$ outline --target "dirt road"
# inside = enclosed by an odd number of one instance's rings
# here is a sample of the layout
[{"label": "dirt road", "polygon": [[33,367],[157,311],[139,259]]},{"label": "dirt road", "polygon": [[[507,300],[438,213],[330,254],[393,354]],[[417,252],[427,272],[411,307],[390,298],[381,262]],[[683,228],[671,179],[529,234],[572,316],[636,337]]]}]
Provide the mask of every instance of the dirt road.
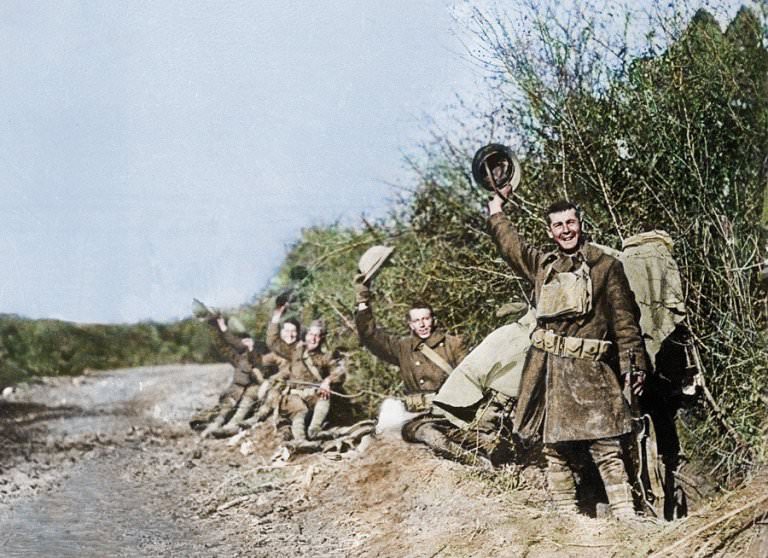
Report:
[{"label": "dirt road", "polygon": [[[547,511],[540,471],[533,467],[488,475],[433,456],[425,449],[390,438],[375,439],[362,453],[304,455],[285,462],[272,459],[278,446],[273,428],[266,423],[230,445],[224,440],[200,440],[186,425],[193,411],[213,404],[232,372],[227,365],[140,368],[51,380],[21,387],[0,406],[0,555],[13,557],[200,556],[373,556],[454,557],[475,556],[643,556],[667,546],[717,516],[718,510],[673,524],[625,524],[573,514],[559,516]],[[749,555],[751,547],[759,551],[760,528],[752,526],[747,539],[735,546],[708,542],[713,555]],[[698,543],[674,553],[684,556],[702,546]]]}]

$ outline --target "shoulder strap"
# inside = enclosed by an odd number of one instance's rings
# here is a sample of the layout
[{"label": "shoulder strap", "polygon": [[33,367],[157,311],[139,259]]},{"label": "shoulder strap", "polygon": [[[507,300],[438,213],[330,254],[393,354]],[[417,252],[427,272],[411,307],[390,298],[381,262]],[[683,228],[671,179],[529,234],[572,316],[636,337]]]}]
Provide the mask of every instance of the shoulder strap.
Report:
[{"label": "shoulder strap", "polygon": [[450,375],[454,369],[442,357],[425,343],[421,343],[418,348],[426,357],[441,369],[447,374]]},{"label": "shoulder strap", "polygon": [[320,372],[317,368],[312,361],[311,356],[308,352],[304,351],[302,356],[302,360],[305,365],[316,379],[322,382],[323,378]]}]

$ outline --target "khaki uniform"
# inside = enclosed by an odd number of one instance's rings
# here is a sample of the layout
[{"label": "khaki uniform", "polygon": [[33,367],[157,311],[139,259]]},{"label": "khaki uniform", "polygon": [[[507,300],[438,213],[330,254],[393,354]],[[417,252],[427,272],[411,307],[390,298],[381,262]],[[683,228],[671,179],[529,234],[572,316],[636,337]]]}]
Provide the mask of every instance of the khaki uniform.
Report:
[{"label": "khaki uniform", "polygon": [[330,378],[332,391],[338,391],[345,380],[346,373],[341,361],[334,355],[321,347],[312,351],[308,350],[302,341],[289,345],[279,338],[279,324],[270,322],[267,331],[267,346],[277,355],[285,359],[286,363],[274,379],[278,381],[288,381],[288,387],[284,392],[280,404],[280,412],[285,414],[292,419],[300,413],[306,413],[314,408],[319,399],[316,388],[304,385],[297,382],[319,384],[326,378]]},{"label": "khaki uniform", "polygon": [[631,412],[623,396],[620,376],[630,371],[632,361],[639,370],[650,371],[638,323],[639,310],[620,262],[594,246],[586,244],[573,257],[557,252],[544,252],[526,243],[503,212],[489,217],[490,232],[501,254],[517,274],[529,280],[534,285],[534,300],[540,301],[542,289],[551,279],[553,273],[578,272],[586,264],[590,286],[588,311],[580,316],[539,318],[533,338],[555,340],[547,345],[534,343],[528,353],[522,375],[514,429],[524,440],[542,435],[545,446],[550,488],[555,500],[575,504],[575,489],[566,458],[566,443],[588,440],[590,452],[602,476],[611,506],[615,513],[631,513],[631,501],[621,459],[619,437],[631,431]]},{"label": "khaki uniform", "polygon": [[[448,373],[421,351],[420,346],[424,343],[452,367],[456,367],[468,353],[461,337],[447,334],[439,330],[433,332],[428,339],[423,340],[412,334],[404,337],[394,336],[379,329],[376,325],[372,309],[369,303],[366,308],[357,310],[355,317],[356,326],[361,343],[376,356],[389,363],[399,366],[406,396],[406,406],[409,406],[409,396],[420,394],[431,396],[437,392],[448,377]],[[444,430],[452,427],[447,420],[428,415],[415,418],[404,425],[402,433],[405,440],[413,442],[426,440],[416,432],[428,425]],[[428,405],[423,408],[408,408],[414,411],[429,410]],[[436,443],[444,443],[440,436],[435,435]]]},{"label": "khaki uniform", "polygon": [[366,309],[357,311],[355,318],[356,326],[361,343],[379,358],[391,364],[399,366],[406,394],[425,393],[434,393],[440,388],[449,375],[419,350],[419,346],[423,343],[430,347],[450,365],[454,368],[466,356],[467,352],[462,339],[457,336],[447,334],[439,330],[433,332],[427,340],[423,341],[414,335],[402,337],[390,335],[377,327],[370,304]]},{"label": "khaki uniform", "polygon": [[224,332],[220,331],[217,327],[213,327],[215,332],[214,337],[214,345],[219,353],[231,363],[235,370],[232,382],[236,386],[246,387],[252,383],[263,381],[263,377],[261,373],[258,369],[262,363],[261,355],[253,351],[248,350],[242,339],[228,331]]},{"label": "khaki uniform", "polygon": [[217,427],[222,426],[227,419],[244,400],[251,403],[255,400],[259,385],[264,381],[264,375],[259,368],[262,364],[262,356],[254,351],[249,351],[242,339],[228,331],[222,332],[216,325],[210,324],[214,334],[213,341],[216,348],[222,356],[228,360],[234,369],[233,381],[220,396],[217,405],[213,408],[196,414],[189,423],[195,431],[204,428],[206,424],[211,423],[211,431]]},{"label": "khaki uniform", "polygon": [[491,233],[501,253],[515,271],[534,283],[534,297],[538,300],[549,266],[556,272],[572,271],[583,261],[588,265],[592,285],[591,310],[587,315],[576,318],[539,319],[537,329],[548,330],[559,336],[611,342],[608,351],[598,360],[557,355],[534,346],[530,349],[522,375],[517,413],[515,419],[515,428],[522,438],[531,438],[541,433],[545,443],[596,439],[621,435],[631,431],[631,416],[629,407],[623,397],[619,376],[630,371],[630,362],[633,358],[637,369],[650,371],[638,323],[639,311],[620,262],[594,246],[586,245],[576,255],[577,262],[558,252],[545,253],[525,243],[505,215],[498,213],[490,218]]}]

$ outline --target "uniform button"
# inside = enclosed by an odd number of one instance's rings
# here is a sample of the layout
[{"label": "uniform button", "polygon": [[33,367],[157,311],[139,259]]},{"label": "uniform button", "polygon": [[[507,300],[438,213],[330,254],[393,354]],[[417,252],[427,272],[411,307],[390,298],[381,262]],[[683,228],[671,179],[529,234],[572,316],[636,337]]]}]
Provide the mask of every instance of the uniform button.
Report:
[{"label": "uniform button", "polygon": [[422,384],[426,383],[425,382],[425,379],[421,378],[423,379],[419,379],[419,383]]},{"label": "uniform button", "polygon": [[415,365],[418,366],[420,365],[420,362],[419,361],[415,361]]}]

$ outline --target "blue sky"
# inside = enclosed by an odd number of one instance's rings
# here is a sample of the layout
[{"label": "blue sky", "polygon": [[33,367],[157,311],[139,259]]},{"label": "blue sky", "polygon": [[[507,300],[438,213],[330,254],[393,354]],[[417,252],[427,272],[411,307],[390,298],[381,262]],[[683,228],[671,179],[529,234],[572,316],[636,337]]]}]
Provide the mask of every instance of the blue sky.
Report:
[{"label": "blue sky", "polygon": [[446,0],[197,2],[167,0],[148,2],[4,1],[0,7],[0,198],[1,238],[0,311],[85,322],[130,322],[147,319],[167,320],[189,314],[192,296],[218,306],[238,305],[264,287],[302,227],[339,220],[354,223],[361,213],[382,214],[394,192],[384,182],[408,182],[401,154],[426,137],[423,114],[438,114],[458,93],[471,96],[479,89],[480,73],[463,56],[458,24],[451,17],[455,2]]}]

